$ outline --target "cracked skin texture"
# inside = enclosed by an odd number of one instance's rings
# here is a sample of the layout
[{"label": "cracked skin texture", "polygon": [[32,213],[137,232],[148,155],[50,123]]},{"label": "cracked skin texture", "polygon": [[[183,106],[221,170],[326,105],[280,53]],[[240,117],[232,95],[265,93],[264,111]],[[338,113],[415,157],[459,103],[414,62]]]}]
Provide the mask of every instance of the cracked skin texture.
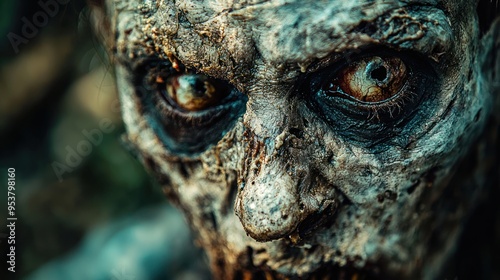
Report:
[{"label": "cracked skin texture", "polygon": [[[198,243],[206,249],[215,279],[279,278],[346,277],[434,279],[451,253],[463,223],[484,187],[472,178],[484,177],[494,164],[487,140],[495,136],[493,131],[484,130],[487,123],[498,122],[498,88],[493,88],[493,81],[498,80],[498,21],[485,36],[480,36],[474,1],[310,1],[144,1],[107,1],[104,6],[95,9],[95,17],[114,58],[124,120],[127,127],[127,138],[144,164],[161,183],[167,196],[183,211],[196,234]],[[417,53],[432,62],[435,75],[432,85],[419,85],[427,95],[409,121],[367,136],[357,136],[356,121],[346,118],[325,119],[316,109],[305,102],[299,85],[304,76],[310,76],[343,58],[368,53],[381,46],[396,53],[407,52]],[[172,151],[161,128],[173,120],[156,113],[158,100],[148,97],[159,93],[142,91],[136,77],[150,60],[168,62],[211,77],[227,81],[247,97],[244,113],[229,124],[223,135],[198,154],[183,154]],[[467,174],[454,173],[467,154],[474,154],[472,167]]]}]

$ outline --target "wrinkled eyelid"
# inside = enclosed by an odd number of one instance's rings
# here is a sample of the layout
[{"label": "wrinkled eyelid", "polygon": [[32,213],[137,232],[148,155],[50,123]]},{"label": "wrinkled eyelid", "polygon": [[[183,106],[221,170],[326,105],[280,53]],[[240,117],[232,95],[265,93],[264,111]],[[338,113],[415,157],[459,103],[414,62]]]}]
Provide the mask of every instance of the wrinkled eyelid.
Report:
[{"label": "wrinkled eyelid", "polygon": [[393,10],[379,17],[374,21],[363,26],[363,21],[357,26],[358,30],[365,29],[365,33],[381,44],[398,49],[414,51],[421,53],[434,59],[435,58],[449,49],[452,44],[453,36],[453,30],[448,17],[444,11],[435,7],[415,5],[405,7]]},{"label": "wrinkled eyelid", "polygon": [[327,55],[319,60],[309,65],[304,73],[311,73],[332,65],[341,60],[349,60],[351,56],[358,56],[366,50],[377,48],[383,48],[396,51],[410,51],[422,54],[436,62],[439,62],[443,55],[447,53],[453,44],[454,34],[448,16],[439,8],[425,6],[414,5],[405,7],[394,9],[385,13],[373,20],[362,20],[354,27],[349,32],[352,39],[346,44],[340,48],[333,50]]}]

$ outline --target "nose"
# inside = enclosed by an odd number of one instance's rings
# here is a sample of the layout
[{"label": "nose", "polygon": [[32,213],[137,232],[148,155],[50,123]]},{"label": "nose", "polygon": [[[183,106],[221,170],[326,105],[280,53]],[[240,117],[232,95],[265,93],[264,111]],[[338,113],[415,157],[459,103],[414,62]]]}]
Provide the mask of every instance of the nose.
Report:
[{"label": "nose", "polygon": [[[235,203],[235,212],[247,234],[254,239],[262,242],[269,241],[291,236],[296,238],[302,224],[312,214],[322,210],[321,202],[326,195],[311,190],[312,177],[310,173],[312,166],[310,155],[311,150],[315,149],[313,141],[306,140],[303,134],[305,127],[300,118],[290,118],[290,116],[300,116],[295,103],[286,98],[279,98],[270,100],[257,96],[250,96],[247,104],[248,108],[244,118],[245,132],[242,139],[245,144],[245,158],[239,178],[242,187],[238,191]],[[303,133],[295,133],[296,129]]]},{"label": "nose", "polygon": [[259,241],[268,241],[281,238],[290,235],[297,227],[302,220],[304,215],[300,205],[300,198],[297,184],[278,161],[262,164],[260,172],[255,176],[251,176],[246,182],[237,199],[235,210],[248,235]]}]

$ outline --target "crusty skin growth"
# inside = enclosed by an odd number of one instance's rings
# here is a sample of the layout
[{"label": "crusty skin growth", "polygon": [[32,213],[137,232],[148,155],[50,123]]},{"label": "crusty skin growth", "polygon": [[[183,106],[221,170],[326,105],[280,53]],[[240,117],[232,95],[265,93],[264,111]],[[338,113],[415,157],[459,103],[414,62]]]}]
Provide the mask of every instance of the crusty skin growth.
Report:
[{"label": "crusty skin growth", "polygon": [[[282,1],[152,1],[124,0],[108,2],[96,12],[113,53],[127,136],[139,157],[164,186],[166,195],[184,211],[201,244],[207,251],[214,276],[219,279],[248,277],[269,278],[328,276],[333,278],[354,275],[387,278],[429,279],[436,276],[451,253],[464,221],[486,184],[480,180],[496,164],[491,143],[496,144],[495,132],[484,127],[498,127],[498,96],[499,40],[498,20],[483,37],[480,33],[475,1],[408,0],[404,1]],[[399,67],[403,80],[396,80],[395,85],[406,85],[393,93],[398,99],[379,104],[366,104],[325,91],[323,85],[333,81],[349,65],[363,69],[359,61],[388,61]],[[171,77],[186,72],[227,82],[230,99],[204,108],[197,104],[180,110],[165,93]],[[472,154],[467,163],[474,168],[453,176],[467,154]],[[355,83],[376,82],[374,76],[367,76]]]}]

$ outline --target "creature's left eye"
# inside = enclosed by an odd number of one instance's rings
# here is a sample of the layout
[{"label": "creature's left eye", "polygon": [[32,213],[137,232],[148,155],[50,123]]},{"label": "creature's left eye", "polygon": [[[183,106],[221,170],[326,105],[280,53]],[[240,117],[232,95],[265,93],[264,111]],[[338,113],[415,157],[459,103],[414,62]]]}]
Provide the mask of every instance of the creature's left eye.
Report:
[{"label": "creature's left eye", "polygon": [[340,71],[339,73],[331,82],[326,84],[326,88],[323,89],[325,94],[333,96],[337,95],[341,97],[351,98],[359,102],[370,104],[387,101],[398,94],[405,84],[408,75],[406,65],[400,58],[394,57],[386,57],[374,56],[362,59],[349,65]]},{"label": "creature's left eye", "polygon": [[[331,129],[355,139],[369,143],[374,139],[386,138],[396,134],[419,112],[418,108],[431,108],[433,104],[431,96],[436,90],[439,80],[432,62],[423,56],[413,52],[386,50],[366,50],[360,54],[352,54],[334,64],[312,73],[305,77],[298,88],[310,107],[331,125]],[[422,106],[423,101],[428,101],[426,106]]]}]

